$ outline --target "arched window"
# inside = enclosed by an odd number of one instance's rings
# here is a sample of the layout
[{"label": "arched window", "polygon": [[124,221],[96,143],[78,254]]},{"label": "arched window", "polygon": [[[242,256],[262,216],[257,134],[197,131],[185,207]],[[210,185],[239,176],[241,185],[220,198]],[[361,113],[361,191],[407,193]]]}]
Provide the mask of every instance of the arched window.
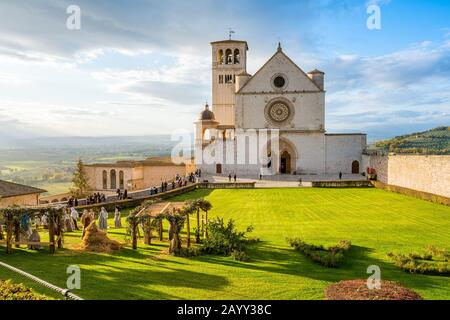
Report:
[{"label": "arched window", "polygon": [[361,173],[359,171],[359,162],[355,160],[355,161],[352,162],[352,174],[357,174]]},{"label": "arched window", "polygon": [[209,129],[205,129],[203,133],[203,140],[207,141],[211,139],[211,130]]},{"label": "arched window", "polygon": [[110,189],[116,189],[117,185],[116,180],[116,172],[114,169],[110,171]]},{"label": "arched window", "polygon": [[124,189],[124,173],[123,171],[119,171],[119,187],[120,189]]},{"label": "arched window", "polygon": [[218,63],[220,64],[224,64],[224,54],[222,49],[221,48],[218,52]]},{"label": "arched window", "polygon": [[104,190],[108,189],[107,186],[107,171],[105,170],[103,170],[102,175],[102,182],[103,188]]},{"label": "arched window", "polygon": [[232,64],[233,62],[233,54],[231,49],[227,49],[226,52],[226,64]]},{"label": "arched window", "polygon": [[234,64],[239,64],[240,62],[240,53],[239,49],[235,49],[234,52]]}]

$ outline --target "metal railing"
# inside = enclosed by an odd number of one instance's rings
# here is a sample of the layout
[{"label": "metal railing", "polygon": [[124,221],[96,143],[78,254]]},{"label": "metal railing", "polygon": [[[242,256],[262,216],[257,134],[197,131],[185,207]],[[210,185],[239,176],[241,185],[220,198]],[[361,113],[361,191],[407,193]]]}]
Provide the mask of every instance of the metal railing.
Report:
[{"label": "metal railing", "polygon": [[2,262],[0,260],[0,266],[10,270],[19,274],[43,286],[60,294],[69,299],[74,300],[83,300],[82,298],[74,294],[67,289],[60,288],[52,284],[41,279],[26,272],[10,265]]}]

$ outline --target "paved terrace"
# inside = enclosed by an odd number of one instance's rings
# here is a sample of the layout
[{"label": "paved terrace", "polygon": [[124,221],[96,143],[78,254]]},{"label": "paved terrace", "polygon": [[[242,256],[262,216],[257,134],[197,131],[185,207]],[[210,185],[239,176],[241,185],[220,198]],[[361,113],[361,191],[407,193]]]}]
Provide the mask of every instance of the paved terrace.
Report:
[{"label": "paved terrace", "polygon": [[[255,188],[269,188],[292,187],[312,187],[312,182],[318,181],[365,181],[366,177],[356,174],[344,174],[341,180],[340,180],[337,174],[327,174],[323,175],[282,175],[264,176],[259,181],[259,177],[251,176],[237,176],[237,182],[255,182]],[[228,175],[208,175],[206,176],[202,176],[202,180],[208,180],[208,182],[217,183],[223,183],[229,181]],[[300,178],[302,181],[301,186],[299,182]],[[233,178],[231,182],[234,182]]]},{"label": "paved terrace", "polygon": [[[357,174],[344,174],[341,181],[336,174],[331,174],[327,175],[282,175],[264,176],[260,181],[259,177],[249,176],[237,176],[236,186],[233,178],[229,184],[228,175],[202,175],[201,182],[206,181],[213,184],[218,184],[214,187],[221,188],[244,188],[253,187],[253,183],[255,188],[285,188],[312,187],[313,182],[326,182],[365,181],[366,178]],[[188,183],[186,187],[175,187],[173,190],[170,183],[166,192],[163,192],[159,186],[157,195],[150,196],[150,189],[141,190],[133,192],[129,192],[128,195],[131,199],[137,200],[142,199],[156,198],[167,195],[176,191],[185,192],[202,184],[196,183]],[[117,195],[106,195],[106,202],[95,204],[92,205],[110,204],[120,202]],[[86,206],[86,199],[79,199],[79,206]],[[66,205],[67,201],[61,202],[51,203],[51,205]],[[300,184],[300,178],[303,182]]]}]

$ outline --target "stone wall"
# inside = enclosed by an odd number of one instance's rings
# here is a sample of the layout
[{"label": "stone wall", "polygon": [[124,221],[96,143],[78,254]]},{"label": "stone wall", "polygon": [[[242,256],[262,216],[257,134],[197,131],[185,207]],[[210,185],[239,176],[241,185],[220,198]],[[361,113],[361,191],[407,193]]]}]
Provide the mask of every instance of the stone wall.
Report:
[{"label": "stone wall", "polygon": [[429,156],[423,155],[391,155],[387,156],[365,156],[365,164],[370,167],[375,168],[378,180],[386,184],[419,191],[438,195],[450,198],[450,156],[443,155],[441,156],[433,155]]},{"label": "stone wall", "polygon": [[[183,176],[187,173],[187,167],[183,165],[145,165],[133,167],[123,167],[119,165],[115,166],[107,165],[93,165],[91,166],[85,166],[85,171],[88,178],[89,185],[92,190],[105,192],[106,191],[110,191],[114,192],[117,188],[120,188],[120,175],[123,171],[123,189],[130,191],[145,189],[155,186],[159,186],[162,181],[170,181],[174,178],[176,174]],[[111,170],[116,170],[116,180],[115,187],[111,182]],[[103,171],[106,171],[107,183],[107,187],[104,189],[103,182]],[[190,165],[188,169],[193,169]]]},{"label": "stone wall", "polygon": [[366,134],[325,134],[326,152],[326,164],[325,173],[336,173],[340,172],[348,174],[348,173],[352,173],[352,162],[357,161],[359,165],[359,173],[365,172],[365,168],[362,164],[362,153],[366,145]]},{"label": "stone wall", "polygon": [[39,204],[39,194],[28,194],[30,195],[26,195],[16,196],[12,197],[0,198],[0,208],[4,208],[10,206],[16,205],[23,206],[35,206]]}]

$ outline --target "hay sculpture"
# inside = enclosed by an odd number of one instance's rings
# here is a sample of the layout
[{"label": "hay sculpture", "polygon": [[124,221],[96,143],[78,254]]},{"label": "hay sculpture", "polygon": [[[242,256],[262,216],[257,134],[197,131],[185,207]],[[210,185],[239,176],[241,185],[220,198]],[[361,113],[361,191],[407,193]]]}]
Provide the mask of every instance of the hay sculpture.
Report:
[{"label": "hay sculpture", "polygon": [[86,231],[81,243],[81,247],[83,251],[98,252],[103,252],[108,253],[112,251],[121,249],[122,245],[118,242],[114,240],[109,239],[106,232],[99,229],[94,220],[86,229]]}]

